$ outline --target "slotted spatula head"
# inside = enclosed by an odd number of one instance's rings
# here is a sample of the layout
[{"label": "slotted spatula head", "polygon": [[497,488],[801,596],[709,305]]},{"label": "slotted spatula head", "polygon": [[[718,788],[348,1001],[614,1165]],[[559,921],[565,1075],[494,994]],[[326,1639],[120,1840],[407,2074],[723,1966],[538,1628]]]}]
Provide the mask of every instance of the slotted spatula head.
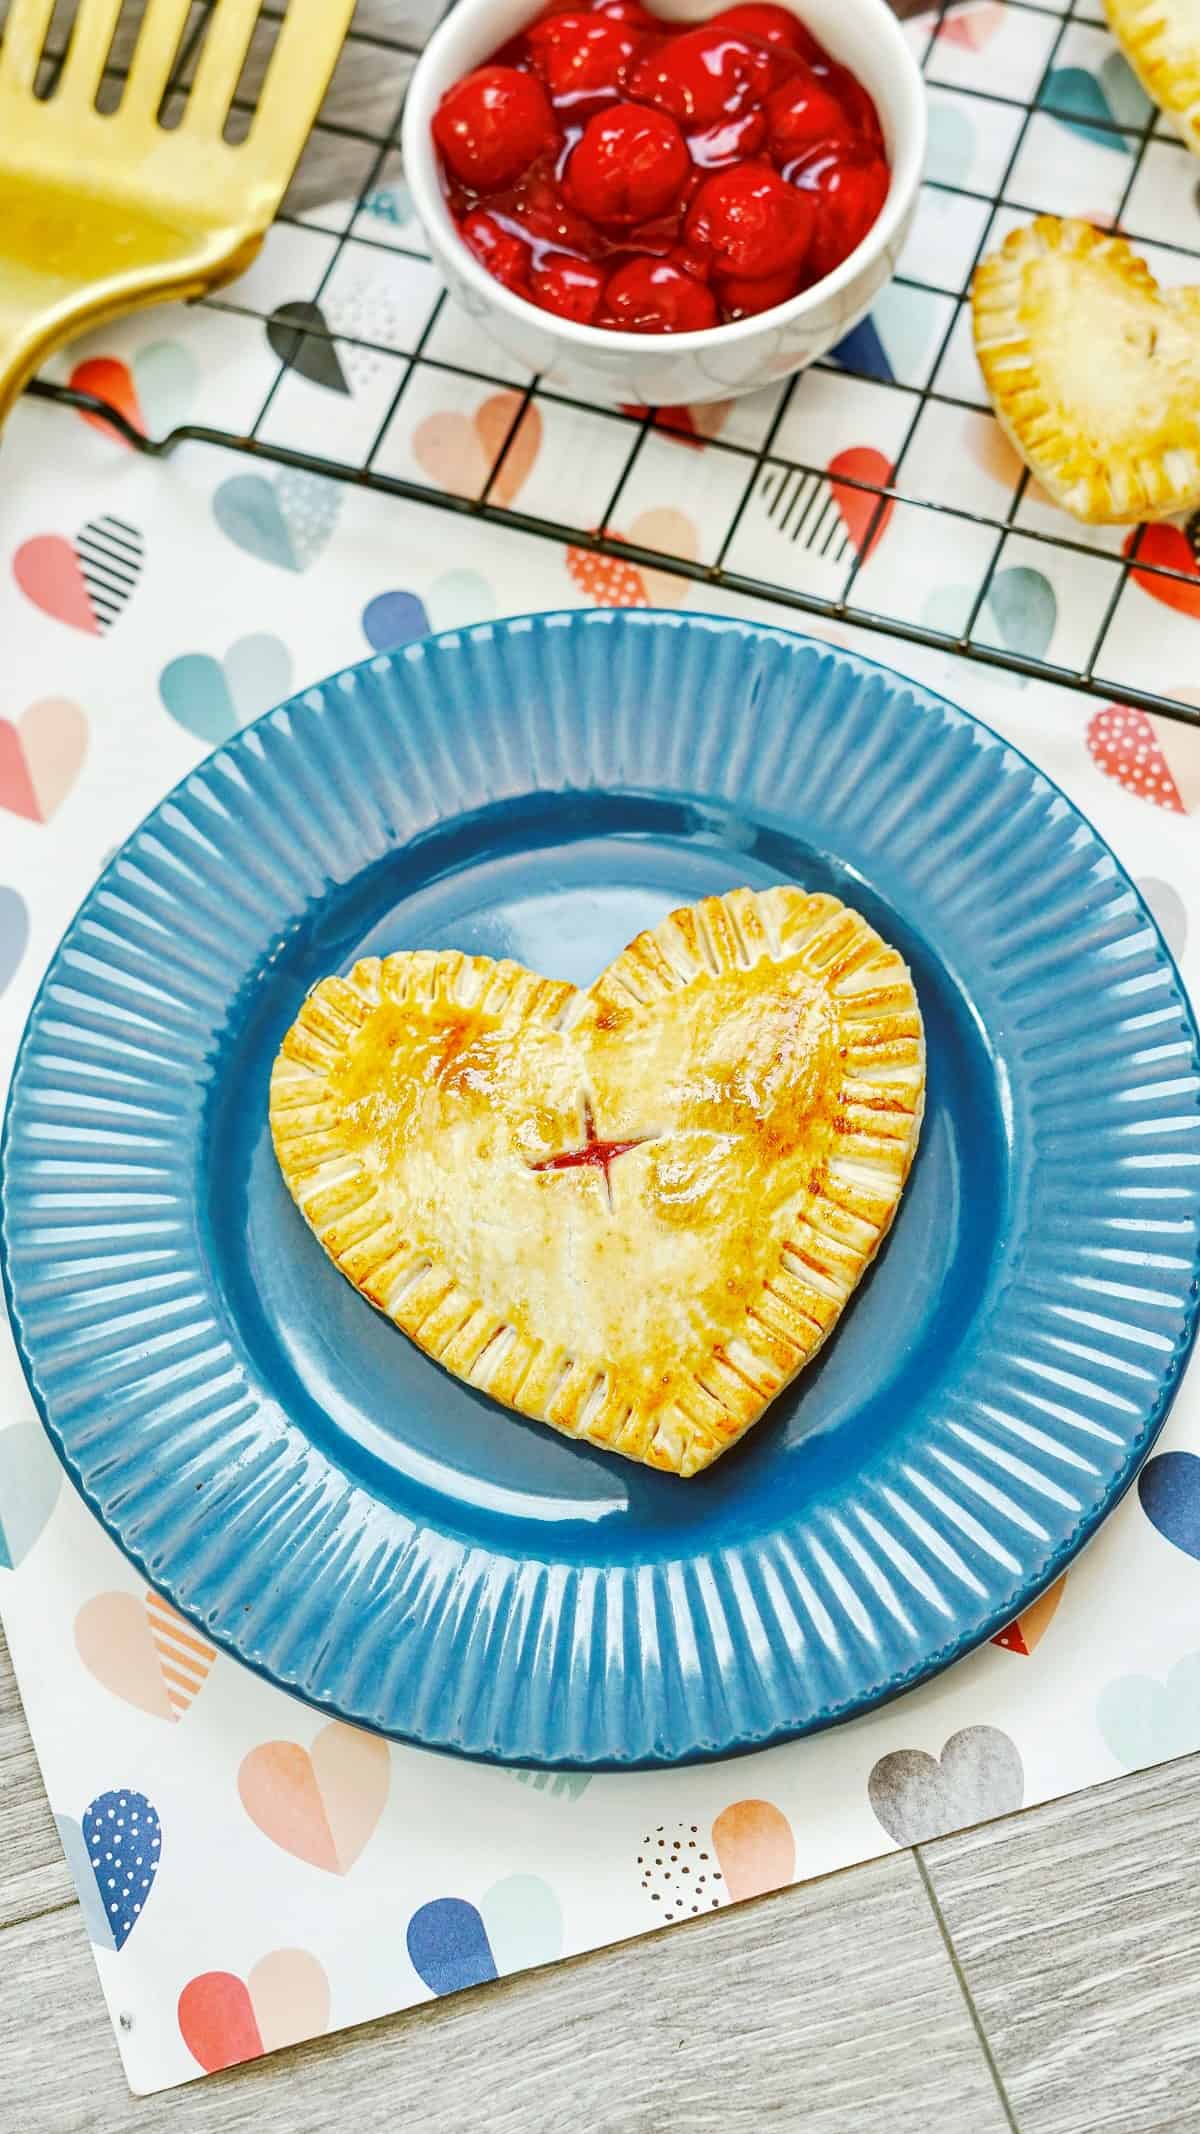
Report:
[{"label": "slotted spatula head", "polygon": [[243,271],[257,252],[308,136],[353,14],[354,0],[289,0],[246,139],[233,145],[222,137],[259,14],[259,0],[217,0],[179,125],[165,129],[157,118],[190,9],[190,0],[147,0],[120,104],[111,114],[96,110],[96,99],[123,0],[81,0],[59,81],[50,97],[40,101],[34,90],[54,0],[12,0],[0,47],[0,420],[50,349],[117,314],[161,300],[194,296]]}]

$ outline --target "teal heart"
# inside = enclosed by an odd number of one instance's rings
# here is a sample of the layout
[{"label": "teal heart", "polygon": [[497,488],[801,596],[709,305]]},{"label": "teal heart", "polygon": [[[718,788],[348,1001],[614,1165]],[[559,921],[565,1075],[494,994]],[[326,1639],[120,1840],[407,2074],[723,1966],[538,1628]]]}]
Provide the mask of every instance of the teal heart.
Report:
[{"label": "teal heart", "polygon": [[1114,117],[1122,125],[1144,129],[1155,107],[1122,53],[1114,49],[1107,54],[1099,69],[1099,79]]},{"label": "teal heart", "polygon": [[1051,644],[1057,620],[1057,602],[1052,586],[1042,573],[1025,566],[1014,566],[997,572],[992,581],[984,608],[994,620],[1000,640],[1005,648],[1035,658],[1043,657]]},{"label": "teal heart", "polygon": [[1053,69],[1042,86],[1039,101],[1058,122],[1081,137],[1108,151],[1127,156],[1133,153],[1133,143],[1121,133],[1110,130],[1114,124],[1129,123],[1114,107],[1108,84],[1078,65]]},{"label": "teal heart", "polygon": [[932,101],[928,113],[928,141],[925,174],[927,179],[947,186],[961,186],[965,184],[973,164],[976,146],[976,131],[970,115],[961,105]]},{"label": "teal heart", "polygon": [[1096,1717],[1100,1733],[1116,1761],[1129,1769],[1141,1768],[1200,1749],[1200,1653],[1192,1653],[1179,1660],[1162,1681],[1143,1675],[1129,1675],[1107,1684],[1097,1700]]},{"label": "teal heart", "polygon": [[332,535],[341,507],[341,486],[325,478],[287,469],[272,482],[257,474],[233,475],[218,487],[212,498],[213,514],[220,529],[244,552],[285,570],[301,573],[320,555]]},{"label": "teal heart", "polygon": [[57,1814],[54,1818],[67,1866],[75,1885],[87,1934],[94,1946],[113,1951],[116,1946],[80,1823],[76,1819]]},{"label": "teal heart", "polygon": [[0,886],[0,993],[2,993],[19,966],[28,940],[29,928],[28,910],[19,892],[6,886]]},{"label": "teal heart", "polygon": [[16,1570],[39,1537],[56,1505],[62,1479],[62,1469],[39,1422],[28,1420],[0,1431],[0,1567]]},{"label": "teal heart", "polygon": [[151,344],[140,350],[133,360],[132,368],[138,402],[150,436],[161,436],[186,418],[196,393],[200,378],[200,369],[194,354],[183,343],[164,341]]},{"label": "teal heart", "polygon": [[185,653],[169,663],[159,678],[159,695],[170,716],[182,727],[204,743],[220,745],[251,720],[281,701],[288,694],[292,671],[290,654],[283,642],[268,634],[258,634],[236,641],[221,660],[204,653]]},{"label": "teal heart", "polygon": [[516,1873],[499,1881],[480,1899],[479,1912],[483,1920],[496,1968],[501,1975],[555,1961],[562,1954],[563,1924],[561,1908],[555,1892],[540,1876]]},{"label": "teal heart", "polygon": [[395,227],[402,227],[412,219],[413,209],[410,193],[404,180],[398,180],[368,192],[362,203],[362,211]]},{"label": "teal heart", "polygon": [[894,379],[912,385],[923,383],[940,329],[944,330],[943,306],[926,290],[894,282],[881,290],[872,307],[871,320],[878,334]]},{"label": "teal heart", "polygon": [[455,569],[442,574],[429,589],[425,601],[431,629],[440,631],[490,620],[496,615],[496,597],[494,587],[478,572],[467,569]]}]

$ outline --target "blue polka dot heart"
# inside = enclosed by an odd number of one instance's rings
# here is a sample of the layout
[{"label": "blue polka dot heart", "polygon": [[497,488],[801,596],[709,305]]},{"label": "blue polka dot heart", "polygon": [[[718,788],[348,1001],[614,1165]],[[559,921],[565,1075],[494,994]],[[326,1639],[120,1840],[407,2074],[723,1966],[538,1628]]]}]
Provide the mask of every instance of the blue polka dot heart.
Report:
[{"label": "blue polka dot heart", "polygon": [[107,1792],[93,1800],[82,1818],[82,1833],[89,1866],[96,1885],[105,1924],[114,1949],[119,1953],[136,1925],[150,1895],[161,1855],[161,1833],[158,1813],[143,1794],[125,1789]]}]

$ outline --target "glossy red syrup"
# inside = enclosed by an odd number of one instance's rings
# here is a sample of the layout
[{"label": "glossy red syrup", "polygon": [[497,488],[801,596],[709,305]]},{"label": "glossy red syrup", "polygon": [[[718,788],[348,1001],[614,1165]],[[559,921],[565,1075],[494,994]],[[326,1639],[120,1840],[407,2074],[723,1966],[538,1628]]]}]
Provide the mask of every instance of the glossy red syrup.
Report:
[{"label": "glossy red syrup", "polygon": [[635,0],[598,0],[591,6],[566,6],[557,0],[492,57],[448,90],[432,121],[447,203],[464,240],[493,277],[532,303],[565,319],[629,333],[686,333],[754,315],[784,303],[833,271],[862,241],[887,199],[889,175],[876,107],[857,79],[831,58],[790,11],[767,1],[729,7],[699,26],[668,23]]}]

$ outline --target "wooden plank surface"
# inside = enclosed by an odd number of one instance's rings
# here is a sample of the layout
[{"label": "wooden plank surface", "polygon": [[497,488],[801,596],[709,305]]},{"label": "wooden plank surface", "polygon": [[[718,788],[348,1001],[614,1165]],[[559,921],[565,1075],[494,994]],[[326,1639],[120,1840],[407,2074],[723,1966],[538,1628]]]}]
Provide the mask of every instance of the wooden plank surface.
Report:
[{"label": "wooden plank surface", "polygon": [[[655,2134],[687,2124],[688,2134],[763,2134],[768,2127],[822,2134],[1003,2134],[1012,2133],[914,1858],[906,1853],[635,1942],[422,2007],[149,2100],[130,2099],[124,2083],[77,1903],[63,1901],[65,1869],[46,1854],[57,1843],[15,1697],[7,1653],[0,1650],[0,1917],[17,1921],[0,1931],[0,2127],[18,2134],[250,2134],[269,2121],[287,2134],[342,2134],[353,2126],[445,2134],[484,2124],[488,2134]],[[31,1875],[40,1876],[47,1908],[30,1915]]]},{"label": "wooden plank surface", "polygon": [[1192,2134],[1200,2123],[1200,1757],[1189,1758],[924,1848],[923,1857],[947,1930],[1022,2134]]}]

